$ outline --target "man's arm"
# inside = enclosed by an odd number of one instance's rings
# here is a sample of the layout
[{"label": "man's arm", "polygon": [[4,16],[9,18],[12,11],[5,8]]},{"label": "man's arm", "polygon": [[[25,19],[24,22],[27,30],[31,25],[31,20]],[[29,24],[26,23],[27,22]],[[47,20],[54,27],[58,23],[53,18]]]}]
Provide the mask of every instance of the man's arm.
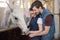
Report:
[{"label": "man's arm", "polygon": [[44,35],[48,34],[49,30],[50,30],[50,26],[45,26],[45,30],[39,33],[35,34],[35,36]]},{"label": "man's arm", "polygon": [[45,20],[45,30],[37,34],[40,35],[45,35],[49,33],[50,27],[52,20],[53,16],[52,15],[48,15]]},{"label": "man's arm", "polygon": [[[52,20],[53,16],[52,18],[52,15],[48,15],[46,18],[45,23],[46,21],[45,26],[45,30],[38,33],[33,34],[34,36],[45,35],[49,33],[50,27]],[[32,36],[31,34],[30,36]]]},{"label": "man's arm", "polygon": [[40,35],[45,35],[49,33],[50,27],[52,20],[53,16],[52,15],[48,15],[45,20],[46,24],[45,22],[45,30],[40,33]]}]

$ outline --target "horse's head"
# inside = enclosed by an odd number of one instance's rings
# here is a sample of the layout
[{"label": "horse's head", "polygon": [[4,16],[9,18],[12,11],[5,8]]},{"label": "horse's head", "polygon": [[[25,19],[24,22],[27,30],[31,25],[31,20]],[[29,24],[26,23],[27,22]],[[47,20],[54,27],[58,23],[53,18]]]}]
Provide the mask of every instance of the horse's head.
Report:
[{"label": "horse's head", "polygon": [[27,34],[27,33],[29,30],[27,26],[24,18],[24,14],[21,10],[17,11],[15,9],[15,13],[14,11],[12,16],[14,20],[14,21],[19,27],[22,31],[23,36],[24,35]]},{"label": "horse's head", "polygon": [[12,22],[15,22],[19,27],[22,31],[22,34],[26,34],[28,31],[28,29],[25,22],[24,15],[24,11],[20,8],[21,4],[20,6],[20,0],[15,0],[17,1],[13,0],[9,6],[11,6],[9,7],[13,9],[12,16],[14,18],[11,18],[15,21]]}]

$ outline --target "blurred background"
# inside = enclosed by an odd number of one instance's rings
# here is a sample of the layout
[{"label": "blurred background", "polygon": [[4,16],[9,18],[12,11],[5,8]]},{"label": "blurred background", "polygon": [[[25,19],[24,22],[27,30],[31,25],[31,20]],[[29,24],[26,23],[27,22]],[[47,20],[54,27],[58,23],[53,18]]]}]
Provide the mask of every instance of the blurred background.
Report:
[{"label": "blurred background", "polygon": [[[43,4],[44,7],[51,11],[55,18],[55,24],[56,32],[54,37],[57,39],[60,37],[60,0],[40,0]],[[20,9],[24,11],[22,12],[24,12],[28,11],[31,5],[34,1],[37,1],[35,0],[19,0],[18,1],[18,3],[20,1]],[[0,24],[1,26],[1,22],[4,14],[4,10],[9,6],[4,2],[8,2],[10,4],[13,2],[11,1],[16,1],[18,0],[14,0],[0,0]],[[13,7],[13,6],[14,5],[10,6]],[[18,4],[17,3],[17,5],[18,5]]]}]

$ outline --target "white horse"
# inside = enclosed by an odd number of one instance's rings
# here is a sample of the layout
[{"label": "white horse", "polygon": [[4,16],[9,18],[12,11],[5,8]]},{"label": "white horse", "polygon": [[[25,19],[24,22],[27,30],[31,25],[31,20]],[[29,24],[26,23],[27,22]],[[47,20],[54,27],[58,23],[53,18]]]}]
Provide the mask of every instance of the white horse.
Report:
[{"label": "white horse", "polygon": [[[10,13],[8,18],[7,21],[7,26],[4,27],[12,28],[13,28],[13,27],[13,26],[10,25],[14,25],[15,28],[15,26],[17,26],[22,30],[22,34],[25,34],[23,35],[27,34],[28,30],[24,17],[24,11],[20,8],[21,4],[20,6],[20,1],[18,2],[17,0],[16,3],[15,1],[13,5],[12,3],[7,5],[10,7],[8,8],[10,12],[8,13]],[[5,14],[7,13],[8,14],[7,11],[8,10],[5,10]],[[3,19],[5,20],[6,17]],[[9,23],[12,22],[12,24]],[[4,15],[6,16],[8,16],[6,15]],[[11,9],[12,9],[12,10],[11,11]],[[4,21],[4,23],[5,23],[5,22]],[[3,23],[2,22],[2,24],[3,24]]]}]

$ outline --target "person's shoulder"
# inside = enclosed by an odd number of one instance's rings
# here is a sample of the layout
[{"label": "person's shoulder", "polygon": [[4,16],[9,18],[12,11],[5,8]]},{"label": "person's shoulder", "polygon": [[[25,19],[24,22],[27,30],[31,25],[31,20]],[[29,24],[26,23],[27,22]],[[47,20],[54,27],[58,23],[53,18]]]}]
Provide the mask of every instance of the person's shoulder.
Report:
[{"label": "person's shoulder", "polygon": [[38,18],[37,23],[38,24],[42,24],[42,18]]},{"label": "person's shoulder", "polygon": [[49,9],[45,8],[44,7],[44,12],[48,13],[52,13],[51,12]]},{"label": "person's shoulder", "polygon": [[53,18],[53,15],[51,13],[49,16],[48,14],[46,18]]}]

